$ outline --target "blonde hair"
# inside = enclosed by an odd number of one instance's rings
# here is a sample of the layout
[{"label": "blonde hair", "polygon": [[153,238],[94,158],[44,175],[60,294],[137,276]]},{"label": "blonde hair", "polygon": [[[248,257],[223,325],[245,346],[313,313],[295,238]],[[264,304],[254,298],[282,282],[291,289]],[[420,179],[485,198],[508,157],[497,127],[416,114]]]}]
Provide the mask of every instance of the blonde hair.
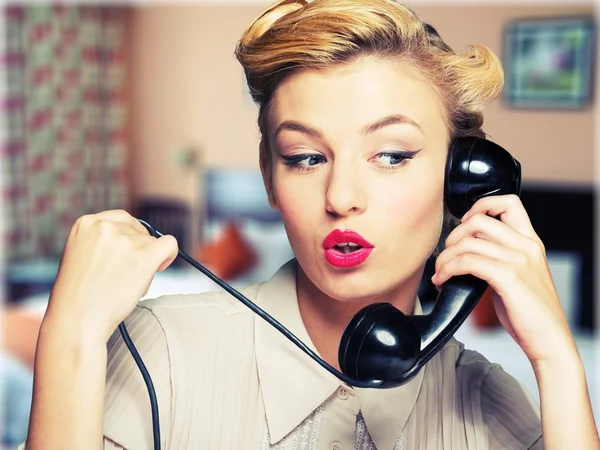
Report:
[{"label": "blonde hair", "polygon": [[274,92],[283,79],[298,70],[305,69],[323,70],[336,65],[345,64],[366,56],[375,56],[406,61],[419,71],[435,91],[444,109],[449,138],[464,136],[486,137],[481,128],[483,121],[482,109],[499,96],[503,86],[503,72],[499,58],[485,46],[473,45],[457,53],[446,44],[434,28],[420,20],[412,10],[394,0],[280,0],[259,15],[244,32],[235,50],[235,55],[244,69],[250,93],[259,107],[258,122],[262,137],[260,156],[270,161],[268,141],[268,115]]},{"label": "blonde hair", "polygon": [[503,86],[503,71],[498,57],[484,45],[473,45],[458,53],[454,52],[431,26],[424,23],[407,7],[393,0],[280,0],[259,15],[244,32],[235,50],[235,55],[244,69],[250,93],[260,107],[259,122],[264,136],[266,130],[265,115],[275,90],[284,77],[299,69],[325,69],[332,66],[348,63],[361,57],[372,55],[387,58],[398,58],[410,62],[428,79],[445,107],[450,136],[482,135],[480,128],[483,123],[482,109],[499,96]]}]

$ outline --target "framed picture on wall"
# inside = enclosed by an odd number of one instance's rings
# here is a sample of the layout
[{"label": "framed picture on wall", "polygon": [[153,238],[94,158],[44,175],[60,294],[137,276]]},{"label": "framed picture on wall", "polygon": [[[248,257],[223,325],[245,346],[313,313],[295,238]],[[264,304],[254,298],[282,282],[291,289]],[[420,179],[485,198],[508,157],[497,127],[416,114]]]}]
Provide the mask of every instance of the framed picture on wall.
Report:
[{"label": "framed picture on wall", "polygon": [[517,20],[510,22],[506,29],[504,48],[505,85],[503,95],[505,101],[510,107],[533,109],[571,109],[584,108],[591,101],[594,81],[595,49],[595,28],[593,18],[589,17],[552,18]]}]

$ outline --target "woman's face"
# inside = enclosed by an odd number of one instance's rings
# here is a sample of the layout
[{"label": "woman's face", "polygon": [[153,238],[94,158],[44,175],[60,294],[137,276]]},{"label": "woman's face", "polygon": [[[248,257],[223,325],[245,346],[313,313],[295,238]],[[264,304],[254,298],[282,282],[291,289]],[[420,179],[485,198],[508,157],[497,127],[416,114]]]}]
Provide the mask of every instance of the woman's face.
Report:
[{"label": "woman's face", "polygon": [[[269,120],[270,167],[263,165],[264,176],[273,178],[267,185],[273,206],[280,210],[291,244],[301,268],[312,283],[325,294],[340,301],[365,301],[382,300],[408,290],[415,295],[425,262],[435,247],[440,235],[443,215],[444,171],[447,153],[447,132],[440,103],[432,90],[413,68],[404,63],[366,57],[356,62],[324,71],[304,70],[284,80],[276,90]],[[338,233],[334,230],[345,231],[350,230],[359,235]]]}]

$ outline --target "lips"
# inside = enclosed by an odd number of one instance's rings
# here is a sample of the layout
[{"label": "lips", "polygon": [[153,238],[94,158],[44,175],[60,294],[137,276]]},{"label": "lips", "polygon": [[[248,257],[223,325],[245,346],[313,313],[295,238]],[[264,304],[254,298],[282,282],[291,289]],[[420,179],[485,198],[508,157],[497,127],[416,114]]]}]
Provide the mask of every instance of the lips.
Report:
[{"label": "lips", "polygon": [[369,256],[373,249],[373,245],[357,233],[350,230],[344,231],[338,230],[334,230],[323,240],[324,256],[327,262],[331,265],[338,268],[348,268],[357,266],[363,263]]},{"label": "lips", "polygon": [[324,240],[322,245],[324,249],[330,249],[336,246],[347,244],[354,244],[364,248],[373,248],[373,245],[370,243],[359,234],[351,230],[342,231],[338,229],[336,229],[329,234]]}]

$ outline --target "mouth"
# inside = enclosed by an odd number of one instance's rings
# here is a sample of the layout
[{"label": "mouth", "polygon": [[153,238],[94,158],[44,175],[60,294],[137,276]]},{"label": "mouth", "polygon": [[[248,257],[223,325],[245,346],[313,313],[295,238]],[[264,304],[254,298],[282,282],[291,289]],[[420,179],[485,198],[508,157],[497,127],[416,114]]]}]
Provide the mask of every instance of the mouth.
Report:
[{"label": "mouth", "polygon": [[351,253],[362,248],[373,248],[374,246],[359,234],[357,232],[350,230],[343,231],[336,229],[327,235],[322,244],[324,249],[335,249],[344,253]]},{"label": "mouth", "polygon": [[347,242],[349,243],[344,243],[338,244],[330,248],[337,251],[343,254],[349,254],[359,250],[363,248],[363,246],[357,244],[352,242]]},{"label": "mouth", "polygon": [[356,232],[349,230],[343,231],[335,229],[323,240],[323,246],[325,259],[333,266],[345,268],[352,267],[359,265],[366,260],[373,250],[374,246]]}]

